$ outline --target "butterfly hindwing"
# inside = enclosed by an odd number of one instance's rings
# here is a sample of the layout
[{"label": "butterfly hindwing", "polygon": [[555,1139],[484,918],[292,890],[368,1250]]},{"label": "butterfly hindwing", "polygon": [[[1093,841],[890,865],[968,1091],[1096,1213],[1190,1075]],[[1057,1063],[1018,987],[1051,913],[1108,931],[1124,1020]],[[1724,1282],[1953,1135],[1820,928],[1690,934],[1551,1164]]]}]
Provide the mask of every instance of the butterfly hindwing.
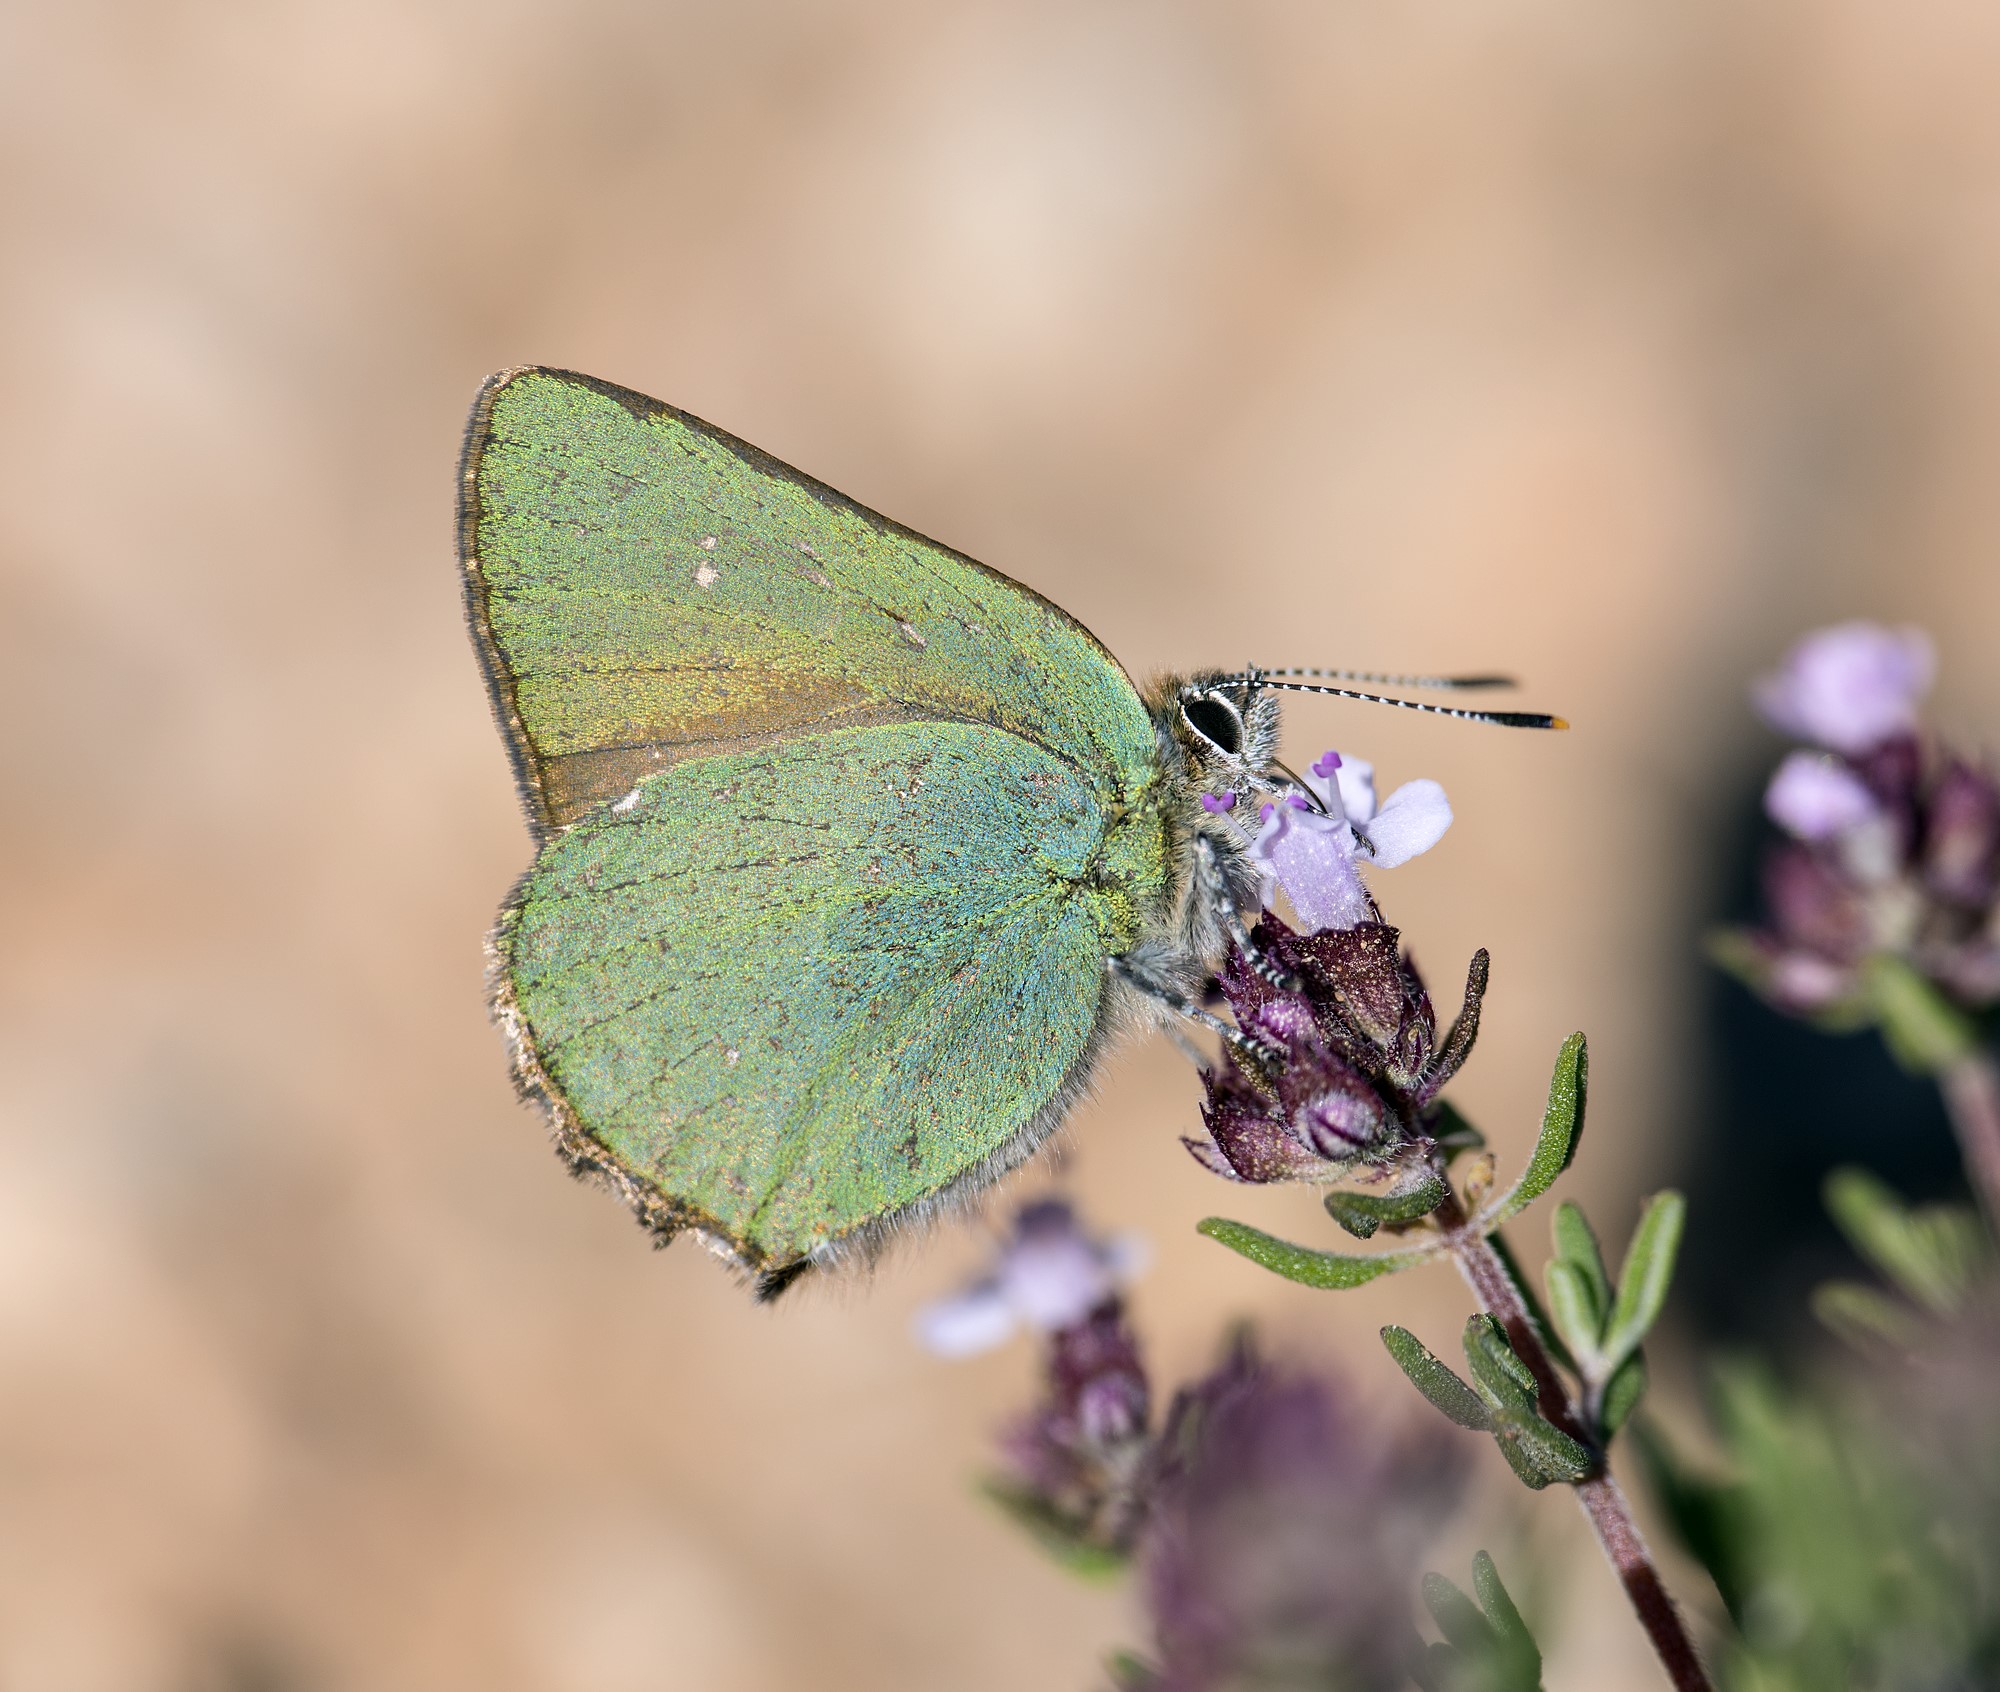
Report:
[{"label": "butterfly hindwing", "polygon": [[630,805],[604,807],[549,843],[500,925],[503,1001],[550,1095],[615,1167],[659,1197],[655,1221],[698,1227],[751,1266],[782,1265],[1024,1153],[1023,1133],[1071,1086],[1097,1029],[1107,945],[1103,912],[1076,888],[1104,832],[1094,793],[1073,769],[1015,736],[964,724],[900,724],[838,730],[771,749],[682,763],[644,781]]}]

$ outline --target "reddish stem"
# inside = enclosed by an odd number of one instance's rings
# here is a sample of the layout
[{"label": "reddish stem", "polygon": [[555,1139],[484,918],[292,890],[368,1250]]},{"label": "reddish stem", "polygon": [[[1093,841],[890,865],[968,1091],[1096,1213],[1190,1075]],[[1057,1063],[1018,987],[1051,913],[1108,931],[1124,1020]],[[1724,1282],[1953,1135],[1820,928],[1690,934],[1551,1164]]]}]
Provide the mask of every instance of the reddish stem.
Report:
[{"label": "reddish stem", "polygon": [[[1447,1188],[1447,1198],[1435,1213],[1461,1272],[1483,1308],[1501,1323],[1513,1348],[1537,1379],[1542,1416],[1596,1454],[1593,1473],[1574,1487],[1578,1500],[1677,1692],[1713,1692],[1713,1685],[1623,1495],[1579,1408],[1562,1379],[1513,1278],[1489,1241],[1472,1226],[1456,1196]],[[2000,1088],[1991,1096],[2000,1111]],[[2000,1135],[2000,1114],[1995,1114],[1995,1132]]]}]

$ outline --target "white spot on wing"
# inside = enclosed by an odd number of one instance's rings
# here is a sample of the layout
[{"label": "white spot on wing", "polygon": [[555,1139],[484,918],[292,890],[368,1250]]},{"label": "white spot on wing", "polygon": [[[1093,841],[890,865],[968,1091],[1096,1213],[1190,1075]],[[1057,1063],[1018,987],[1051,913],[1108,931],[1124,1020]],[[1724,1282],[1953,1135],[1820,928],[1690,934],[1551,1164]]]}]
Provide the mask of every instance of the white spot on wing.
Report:
[{"label": "white spot on wing", "polygon": [[641,797],[641,789],[636,787],[614,803],[610,808],[614,813],[621,814],[628,813],[637,806]]},{"label": "white spot on wing", "polygon": [[703,550],[713,551],[718,544],[717,537],[711,534],[702,537],[698,544]]},{"label": "white spot on wing", "polygon": [[719,573],[711,564],[704,562],[697,569],[694,576],[695,583],[704,589],[712,587],[720,578]]},{"label": "white spot on wing", "polygon": [[928,644],[926,638],[907,621],[899,621],[897,625],[899,631],[914,647],[923,648]]}]

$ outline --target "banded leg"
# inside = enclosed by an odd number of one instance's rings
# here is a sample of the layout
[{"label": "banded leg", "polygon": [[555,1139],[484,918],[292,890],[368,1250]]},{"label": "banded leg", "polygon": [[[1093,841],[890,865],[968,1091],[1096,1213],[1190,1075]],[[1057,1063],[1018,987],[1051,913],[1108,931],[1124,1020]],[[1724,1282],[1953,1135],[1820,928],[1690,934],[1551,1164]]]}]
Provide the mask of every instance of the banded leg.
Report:
[{"label": "banded leg", "polygon": [[1283,1051],[1217,1016],[1126,957],[1112,957],[1107,960],[1107,969],[1117,978],[1183,1018],[1213,1031],[1239,1056],[1264,1069],[1282,1062]]},{"label": "banded leg", "polygon": [[1281,993],[1294,994],[1302,991],[1302,984],[1297,977],[1273,965],[1255,943],[1242,921],[1224,877],[1214,844],[1205,834],[1195,836],[1195,853],[1200,888],[1210,907],[1239,953],[1251,969],[1268,985]]}]

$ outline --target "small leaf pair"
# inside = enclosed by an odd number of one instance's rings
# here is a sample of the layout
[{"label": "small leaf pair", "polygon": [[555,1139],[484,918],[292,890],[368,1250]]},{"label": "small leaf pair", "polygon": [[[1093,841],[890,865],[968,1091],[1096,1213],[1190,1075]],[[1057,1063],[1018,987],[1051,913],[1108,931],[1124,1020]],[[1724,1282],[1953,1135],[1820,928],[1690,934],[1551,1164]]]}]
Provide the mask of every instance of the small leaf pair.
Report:
[{"label": "small leaf pair", "polygon": [[[1830,1214],[1857,1252],[1923,1312],[1945,1318],[1959,1311],[1987,1256],[1986,1238],[1976,1215],[1961,1206],[1909,1206],[1884,1183],[1864,1170],[1850,1167],[1837,1170],[1827,1179],[1824,1196]],[[1853,1342],[1878,1341],[1900,1344],[1911,1338],[1916,1328],[1910,1308],[1872,1286],[1856,1282],[1832,1282],[1815,1290],[1813,1310],[1828,1327]]]},{"label": "small leaf pair", "polygon": [[1498,1319],[1483,1313],[1468,1319],[1462,1343],[1472,1380],[1469,1385],[1407,1330],[1393,1324],[1381,1330],[1384,1344],[1398,1365],[1431,1403],[1455,1423],[1470,1430],[1492,1433],[1517,1477],[1533,1490],[1558,1482],[1573,1484],[1587,1477],[1596,1466],[1596,1457],[1589,1449],[1540,1415],[1535,1377],[1513,1349]]},{"label": "small leaf pair", "polygon": [[1410,1673],[1422,1692],[1542,1692],[1541,1654],[1534,1638],[1500,1580],[1493,1559],[1482,1550],[1473,1559],[1473,1581],[1478,1603],[1445,1577],[1434,1573],[1425,1576],[1422,1589],[1425,1603],[1444,1638],[1420,1647]]},{"label": "small leaf pair", "polygon": [[1545,1271],[1548,1307],[1583,1388],[1586,1412],[1599,1439],[1607,1441],[1625,1422],[1643,1394],[1646,1378],[1641,1344],[1664,1307],[1686,1218],[1682,1195],[1668,1190],[1649,1199],[1629,1246],[1615,1286],[1606,1272],[1598,1242],[1580,1207],[1565,1200],[1553,1218],[1554,1254]]}]

